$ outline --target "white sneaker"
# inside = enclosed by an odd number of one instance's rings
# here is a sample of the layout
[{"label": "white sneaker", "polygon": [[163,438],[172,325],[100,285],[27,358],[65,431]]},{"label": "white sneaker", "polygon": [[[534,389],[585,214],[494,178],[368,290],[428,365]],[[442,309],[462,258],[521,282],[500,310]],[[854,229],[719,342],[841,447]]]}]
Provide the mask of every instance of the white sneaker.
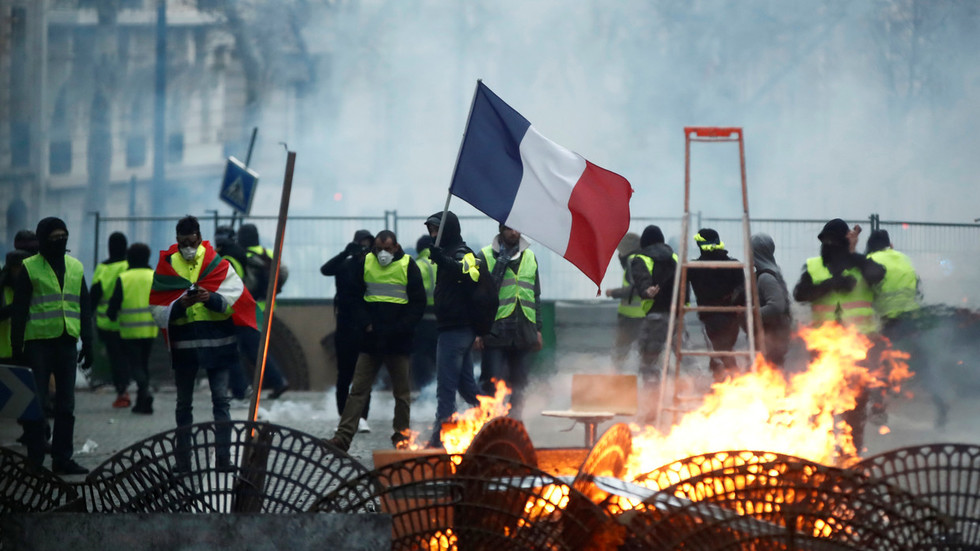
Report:
[{"label": "white sneaker", "polygon": [[369,433],[371,430],[369,425],[366,419],[360,417],[358,424],[358,433]]}]

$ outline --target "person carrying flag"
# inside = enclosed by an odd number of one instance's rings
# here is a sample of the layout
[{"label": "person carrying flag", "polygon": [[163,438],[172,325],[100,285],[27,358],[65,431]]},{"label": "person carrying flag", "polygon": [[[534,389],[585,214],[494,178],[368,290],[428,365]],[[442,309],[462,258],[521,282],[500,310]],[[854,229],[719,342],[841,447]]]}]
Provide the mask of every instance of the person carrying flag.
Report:
[{"label": "person carrying flag", "polygon": [[[176,227],[176,243],[161,253],[154,275],[150,295],[150,308],[157,325],[164,330],[171,356],[177,393],[175,413],[177,428],[185,428],[193,424],[193,393],[198,370],[205,368],[208,378],[215,421],[230,421],[228,385],[230,372],[239,360],[237,326],[256,328],[255,302],[228,261],[221,258],[209,243],[202,240],[198,220],[191,215],[178,220]],[[230,455],[231,425],[219,425],[216,432],[216,469],[233,470]],[[189,431],[177,431],[177,472],[189,470],[191,457]]]}]

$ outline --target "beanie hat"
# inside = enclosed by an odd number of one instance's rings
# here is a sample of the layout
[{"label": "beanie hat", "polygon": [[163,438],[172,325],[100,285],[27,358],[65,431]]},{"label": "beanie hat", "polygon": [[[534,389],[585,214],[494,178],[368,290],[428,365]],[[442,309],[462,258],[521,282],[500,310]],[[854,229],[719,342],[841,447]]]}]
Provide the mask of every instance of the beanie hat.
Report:
[{"label": "beanie hat", "polygon": [[238,235],[238,243],[245,248],[259,245],[259,236],[257,227],[253,224],[244,224],[239,228]]},{"label": "beanie hat", "polygon": [[644,230],[640,239],[640,247],[646,247],[653,244],[661,244],[665,242],[664,236],[660,228],[655,225],[648,225]]},{"label": "beanie hat", "polygon": [[51,234],[57,229],[61,229],[67,232],[67,227],[64,221],[56,217],[47,217],[38,222],[36,232],[37,239],[39,243],[46,241]]},{"label": "beanie hat", "polygon": [[14,241],[14,248],[19,250],[26,251],[33,254],[37,254],[39,247],[38,239],[34,231],[24,229],[17,232]]},{"label": "beanie hat", "polygon": [[699,248],[703,250],[709,250],[724,249],[724,243],[720,240],[720,236],[716,230],[709,228],[701,228],[695,236],[694,239]]},{"label": "beanie hat", "polygon": [[127,244],[127,238],[122,232],[113,232],[109,237],[108,244],[109,258],[113,260],[122,260],[126,258]]},{"label": "beanie hat", "polygon": [[850,229],[847,223],[838,217],[826,223],[822,230],[818,235],[818,240],[826,242],[846,243],[847,239],[847,235]]},{"label": "beanie hat", "polygon": [[866,253],[869,253],[885,249],[891,245],[890,238],[887,230],[879,230],[881,229],[872,231],[868,238],[866,246]]},{"label": "beanie hat", "polygon": [[417,252],[420,253],[423,251],[432,247],[434,243],[434,239],[429,235],[425,234],[418,239],[415,247]]},{"label": "beanie hat", "polygon": [[370,231],[363,229],[356,231],[352,240],[353,243],[359,243],[363,240],[369,240],[373,243],[375,239],[374,235]]}]

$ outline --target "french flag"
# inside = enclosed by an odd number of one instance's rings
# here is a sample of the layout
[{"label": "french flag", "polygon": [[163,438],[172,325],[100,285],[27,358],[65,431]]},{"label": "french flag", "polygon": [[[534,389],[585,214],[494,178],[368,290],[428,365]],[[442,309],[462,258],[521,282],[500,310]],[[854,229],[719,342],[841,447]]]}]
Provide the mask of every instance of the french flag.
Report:
[{"label": "french flag", "polygon": [[524,234],[561,255],[599,286],[619,242],[628,230],[630,222],[629,201],[633,191],[626,178],[602,168],[543,136],[519,113],[494,94],[482,81],[478,81],[470,115],[449,193],[464,200],[490,217]]}]

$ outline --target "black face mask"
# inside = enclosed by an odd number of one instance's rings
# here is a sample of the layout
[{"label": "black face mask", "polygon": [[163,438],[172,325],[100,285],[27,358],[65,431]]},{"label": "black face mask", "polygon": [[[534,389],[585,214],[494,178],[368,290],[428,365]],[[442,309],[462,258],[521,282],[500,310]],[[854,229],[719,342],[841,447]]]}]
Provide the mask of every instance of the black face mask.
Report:
[{"label": "black face mask", "polygon": [[66,238],[54,240],[46,240],[41,243],[40,249],[40,253],[45,256],[57,256],[59,255],[64,256],[67,251],[67,245],[68,239],[66,235]]}]

